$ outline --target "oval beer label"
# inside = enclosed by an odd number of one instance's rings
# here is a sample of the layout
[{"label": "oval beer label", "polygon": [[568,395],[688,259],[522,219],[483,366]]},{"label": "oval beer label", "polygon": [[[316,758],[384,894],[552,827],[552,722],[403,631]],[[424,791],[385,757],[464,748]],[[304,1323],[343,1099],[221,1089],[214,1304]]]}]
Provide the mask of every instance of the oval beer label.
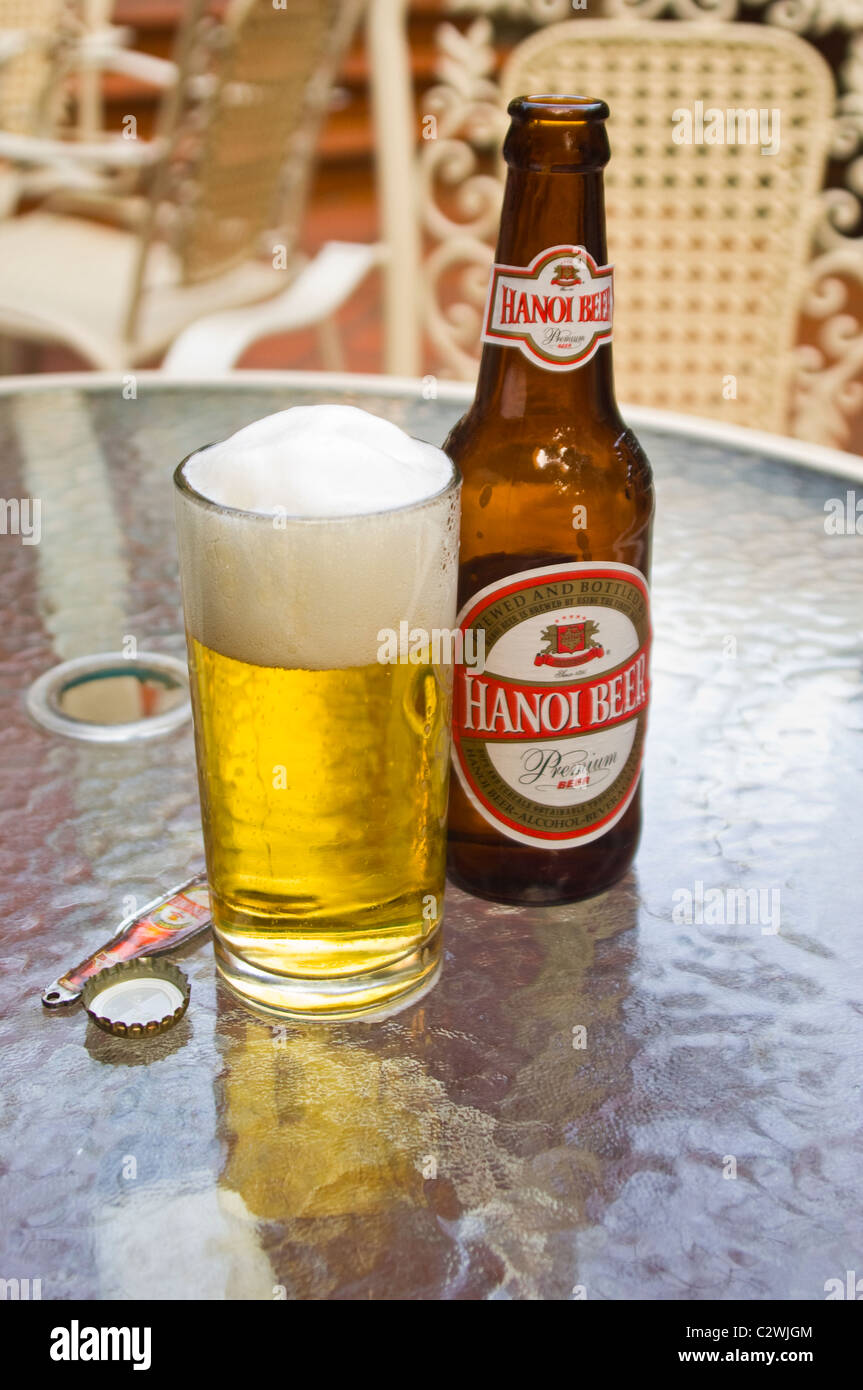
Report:
[{"label": "oval beer label", "polygon": [[489,824],[521,843],[564,849],[598,839],[621,818],[635,794],[641,769],[649,694],[648,664],[650,643],[649,594],[643,575],[631,566],[610,562],[541,567],[514,574],[477,592],[458,614],[462,650],[483,651],[476,631],[468,644],[464,639],[472,628],[484,633],[484,666],[457,665],[454,696],[453,730],[455,770],[470,801]]},{"label": "oval beer label", "polygon": [[540,252],[526,268],[495,263],[492,270],[482,336],[482,341],[519,347],[525,356],[547,370],[570,371],[588,362],[603,344],[612,341],[613,294],[611,265],[599,266],[583,246],[559,245]]}]

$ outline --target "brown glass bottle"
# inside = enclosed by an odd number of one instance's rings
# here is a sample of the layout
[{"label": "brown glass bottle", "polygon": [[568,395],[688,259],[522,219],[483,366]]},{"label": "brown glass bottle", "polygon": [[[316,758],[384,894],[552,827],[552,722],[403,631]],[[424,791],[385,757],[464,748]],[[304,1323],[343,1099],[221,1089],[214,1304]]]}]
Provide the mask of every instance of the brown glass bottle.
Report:
[{"label": "brown glass bottle", "polygon": [[605,227],[602,169],[609,159],[605,103],[563,95],[514,99],[504,151],[508,172],[476,397],[444,446],[464,473],[459,604],[466,627],[482,628],[488,649],[485,674],[466,664],[456,670],[455,763],[450,802],[449,869],[454,882],[474,893],[505,902],[560,903],[588,897],[609,887],[625,872],[635,854],[641,827],[640,766],[646,720],[649,619],[646,593],[654,503],[651,469],[641,446],[619,416],[613,388]]}]

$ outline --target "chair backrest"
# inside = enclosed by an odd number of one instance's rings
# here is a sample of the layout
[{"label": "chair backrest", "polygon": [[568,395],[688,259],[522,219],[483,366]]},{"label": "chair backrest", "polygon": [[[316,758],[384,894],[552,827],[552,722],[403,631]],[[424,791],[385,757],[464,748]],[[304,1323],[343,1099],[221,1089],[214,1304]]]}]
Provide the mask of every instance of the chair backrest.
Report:
[{"label": "chair backrest", "polygon": [[[735,423],[781,431],[787,427],[799,310],[830,140],[835,87],[828,65],[806,41],[778,29],[748,25],[643,24],[613,27],[598,21],[570,21],[533,35],[514,52],[501,75],[504,97],[545,87],[601,94],[610,106],[609,136],[614,154],[606,172],[608,236],[616,283],[615,368],[624,400],[729,420],[729,392]],[[724,144],[704,142],[708,131]]]},{"label": "chair backrest", "polygon": [[78,15],[68,0],[0,0],[0,39],[18,34],[29,41],[26,50],[0,64],[0,129],[18,134],[45,134],[44,119],[64,45],[70,40]]},{"label": "chair backrest", "polygon": [[360,8],[354,0],[291,0],[276,8],[271,0],[231,0],[222,22],[197,12],[186,24],[180,43],[179,112],[167,112],[168,124],[174,123],[172,155],[177,178],[167,186],[175,193],[178,216],[175,243],[186,283],[213,278],[257,253],[261,232],[277,224],[282,177],[295,139],[321,118],[327,99],[332,70],[349,37]]},{"label": "chair backrest", "polygon": [[[478,19],[466,36],[442,26],[443,82],[425,97],[427,109],[437,113],[437,138],[421,143],[418,158],[418,201],[428,248],[416,327],[433,342],[443,373],[468,378],[475,372],[487,267],[492,258],[503,166],[497,155],[506,126],[505,105],[515,94],[556,91],[603,97],[612,109],[609,130],[613,158],[606,172],[609,257],[615,267],[615,371],[620,399],[781,431],[786,430],[794,370],[794,346],[813,228],[833,127],[834,81],[826,63],[806,41],[778,29],[736,24],[613,21],[580,17],[540,29],[516,46],[495,80],[490,24]],[[713,140],[720,127],[710,110],[721,112],[724,144],[703,141],[708,123]]]},{"label": "chair backrest", "polygon": [[293,253],[318,130],[325,113],[335,73],[366,2],[360,0],[231,0],[222,18],[209,12],[212,0],[185,0],[184,18],[176,46],[177,81],[162,103],[156,130],[163,152],[153,175],[125,321],[126,339],[134,340],[150,251],[157,238],[166,241],[175,253],[183,284],[189,285],[215,279],[259,254],[264,232],[273,229],[289,258]]}]

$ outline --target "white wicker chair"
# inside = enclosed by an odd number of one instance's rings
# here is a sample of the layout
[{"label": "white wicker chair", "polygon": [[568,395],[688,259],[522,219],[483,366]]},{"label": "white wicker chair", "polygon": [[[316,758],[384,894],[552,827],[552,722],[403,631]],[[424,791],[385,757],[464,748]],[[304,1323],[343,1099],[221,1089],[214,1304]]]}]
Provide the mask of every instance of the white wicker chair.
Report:
[{"label": "white wicker chair", "polygon": [[[103,50],[124,40],[126,32],[108,25],[108,0],[0,0],[0,132],[22,139],[52,137],[66,118],[67,77],[74,71],[79,85],[75,134],[92,133],[101,116],[98,88],[89,60],[91,44]],[[0,172],[0,217],[13,211],[20,198],[53,186],[42,169],[36,182],[20,167],[5,167]]]},{"label": "white wicker chair", "polygon": [[0,0],[0,129],[22,133],[44,132],[47,109],[53,98],[54,77],[62,48],[70,41],[74,16],[65,0]]},{"label": "white wicker chair", "polygon": [[[326,249],[327,295],[316,294],[322,266],[308,266],[295,245],[317,130],[327,102],[333,75],[361,11],[361,0],[292,0],[290,12],[274,8],[270,0],[232,0],[220,21],[206,14],[207,0],[188,0],[175,66],[159,65],[167,86],[154,142],[110,139],[70,143],[0,134],[0,154],[26,162],[63,159],[93,175],[94,205],[130,225],[110,225],[41,209],[0,223],[0,336],[34,342],[61,342],[80,352],[94,367],[121,369],[155,358],[197,321],[206,320],[202,332],[175,359],[176,370],[208,370],[220,323],[225,335],[217,355],[224,366],[224,342],[236,353],[261,331],[282,331],[310,322],[321,323],[378,259],[378,248],[331,243]],[[105,191],[112,170],[143,177],[143,197],[125,203]],[[337,348],[326,325],[321,343],[328,365],[338,365]],[[244,317],[231,319],[242,305]]]},{"label": "white wicker chair", "polygon": [[[383,198],[386,237],[391,246],[388,276],[388,368],[396,372],[430,370],[470,380],[476,370],[481,316],[498,220],[503,170],[499,154],[510,97],[532,91],[569,91],[603,97],[611,107],[612,160],[606,172],[609,254],[616,267],[615,369],[621,399],[837,443],[842,442],[854,394],[843,381],[830,408],[813,409],[808,383],[813,350],[796,346],[824,174],[834,128],[835,83],[826,62],[805,40],[776,28],[740,24],[655,22],[578,18],[538,29],[514,48],[497,77],[492,22],[480,17],[465,31],[444,23],[439,32],[439,85],[424,97],[433,137],[421,141],[412,172],[425,250],[420,275],[416,261],[418,237],[395,197]],[[762,155],[759,144],[676,144],[673,113],[701,101],[703,108],[780,110],[780,152]],[[391,189],[407,185],[403,158],[384,153],[380,176]],[[435,358],[423,363],[422,344],[431,344]],[[382,0],[400,10],[403,0]]]}]

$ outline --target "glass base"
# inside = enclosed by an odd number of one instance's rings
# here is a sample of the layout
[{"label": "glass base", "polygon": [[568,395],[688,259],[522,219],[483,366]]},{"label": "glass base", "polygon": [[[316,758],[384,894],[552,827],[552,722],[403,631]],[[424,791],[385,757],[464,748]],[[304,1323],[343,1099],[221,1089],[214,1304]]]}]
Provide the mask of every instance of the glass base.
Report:
[{"label": "glass base", "polygon": [[253,966],[236,954],[214,933],[216,964],[222,979],[241,1000],[267,1015],[293,1019],[333,1021],[363,1018],[373,1021],[376,1017],[386,1017],[415,1002],[433,987],[440,972],[442,953],[442,934],[440,928],[415,950],[379,970],[327,980],[269,973]]}]

